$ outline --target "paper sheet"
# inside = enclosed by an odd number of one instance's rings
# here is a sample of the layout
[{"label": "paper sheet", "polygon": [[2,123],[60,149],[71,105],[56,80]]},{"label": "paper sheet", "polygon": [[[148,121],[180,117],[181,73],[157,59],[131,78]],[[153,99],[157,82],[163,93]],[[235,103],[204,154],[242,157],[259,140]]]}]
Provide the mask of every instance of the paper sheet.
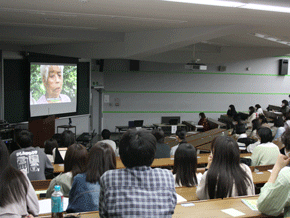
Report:
[{"label": "paper sheet", "polygon": [[184,202],[188,201],[187,200],[181,196],[177,194],[177,203]]},{"label": "paper sheet", "polygon": [[237,210],[233,208],[229,208],[229,209],[220,210],[223,212],[231,216],[236,217],[245,215],[245,213],[241,213],[243,212]]},{"label": "paper sheet", "polygon": [[[43,200],[39,200],[39,214],[46,214],[51,213],[51,199],[45,199]],[[66,211],[68,205],[68,201],[69,199],[65,197],[63,199],[63,210]]]}]

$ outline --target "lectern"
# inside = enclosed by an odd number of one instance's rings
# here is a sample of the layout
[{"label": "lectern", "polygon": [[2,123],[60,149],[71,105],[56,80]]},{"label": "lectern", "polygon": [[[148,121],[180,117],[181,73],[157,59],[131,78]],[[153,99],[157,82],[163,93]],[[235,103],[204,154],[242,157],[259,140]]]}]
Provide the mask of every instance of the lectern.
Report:
[{"label": "lectern", "polygon": [[44,142],[48,139],[52,138],[52,137],[55,133],[55,117],[54,115],[43,119],[33,120],[29,121],[29,131],[33,133],[34,137],[33,138],[33,146],[35,147],[39,146],[40,147],[44,147]]}]

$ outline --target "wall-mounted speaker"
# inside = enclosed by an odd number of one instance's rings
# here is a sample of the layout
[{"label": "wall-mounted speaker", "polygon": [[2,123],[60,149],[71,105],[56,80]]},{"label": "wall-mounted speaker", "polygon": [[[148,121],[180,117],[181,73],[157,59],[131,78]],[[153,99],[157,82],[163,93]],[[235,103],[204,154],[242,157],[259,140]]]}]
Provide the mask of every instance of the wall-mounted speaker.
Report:
[{"label": "wall-mounted speaker", "polygon": [[288,73],[288,59],[280,59],[279,62],[279,75],[287,75]]},{"label": "wall-mounted speaker", "polygon": [[130,60],[130,64],[129,69],[131,71],[139,71],[139,60]]}]

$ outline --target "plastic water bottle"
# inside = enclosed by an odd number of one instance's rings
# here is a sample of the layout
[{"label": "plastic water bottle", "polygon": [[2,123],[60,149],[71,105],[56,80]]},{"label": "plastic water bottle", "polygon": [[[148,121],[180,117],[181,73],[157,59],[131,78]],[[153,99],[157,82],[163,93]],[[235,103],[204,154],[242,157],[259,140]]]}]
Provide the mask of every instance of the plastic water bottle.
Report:
[{"label": "plastic water bottle", "polygon": [[57,184],[54,188],[54,192],[52,193],[51,200],[51,206],[52,218],[63,218],[63,195],[61,191],[60,190],[60,186],[58,185]]}]

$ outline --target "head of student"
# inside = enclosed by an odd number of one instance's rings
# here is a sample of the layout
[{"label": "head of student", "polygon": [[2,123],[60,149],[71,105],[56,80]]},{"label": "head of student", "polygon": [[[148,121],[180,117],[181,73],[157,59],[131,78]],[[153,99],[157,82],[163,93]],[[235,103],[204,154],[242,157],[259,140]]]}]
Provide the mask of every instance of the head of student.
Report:
[{"label": "head of student", "polygon": [[110,139],[111,133],[108,129],[104,129],[101,133],[103,139]]},{"label": "head of student", "polygon": [[200,120],[201,119],[205,119],[206,117],[204,113],[203,112],[199,113]]},{"label": "head of student", "polygon": [[261,120],[260,122],[259,118],[255,118],[257,119],[252,120],[252,131],[257,130],[261,127]]},{"label": "head of student", "polygon": [[164,136],[165,138],[164,131],[161,129],[157,128],[157,129],[152,130],[152,132],[151,132],[155,137],[158,143],[164,143]]},{"label": "head of student", "polygon": [[83,173],[86,170],[88,158],[88,154],[87,150],[83,145],[79,144],[73,144],[69,146],[65,155],[64,162],[64,172],[72,172],[73,177],[79,173]]},{"label": "head of student", "polygon": [[249,113],[250,117],[255,111],[255,108],[252,106],[250,106],[249,109]]},{"label": "head of student", "polygon": [[16,139],[16,143],[22,148],[25,148],[33,146],[33,134],[27,130],[23,130],[17,135]]},{"label": "head of student", "polygon": [[181,141],[185,140],[186,136],[186,131],[183,129],[178,129],[176,132],[177,139]]},{"label": "head of student", "polygon": [[190,187],[196,185],[197,185],[196,171],[197,167],[197,155],[196,150],[194,146],[190,144],[184,143],[185,144],[180,144],[177,149],[174,156],[174,163],[173,174],[176,174],[176,183],[182,186],[185,186]]},{"label": "head of student", "polygon": [[240,154],[238,145],[236,141],[232,138],[228,136],[217,136],[213,141],[211,147],[211,151],[213,155],[212,162],[207,173],[206,184],[207,182],[207,189],[210,199],[219,198],[223,198],[231,195],[234,182],[239,196],[247,194],[247,185],[250,179],[246,172],[241,168],[240,163]]},{"label": "head of student", "polygon": [[289,157],[290,157],[290,128],[286,128],[285,132],[282,134],[281,139],[282,142],[285,146],[285,155]]},{"label": "head of student", "polygon": [[128,168],[130,168],[140,166],[151,166],[152,163],[154,159],[156,150],[156,139],[150,132],[143,130],[138,131],[134,129],[131,129],[124,133],[120,141],[119,146],[119,151],[120,157],[124,165]]},{"label": "head of student", "polygon": [[62,90],[63,80],[63,70],[64,66],[60,65],[41,65],[40,67],[40,71],[42,78],[43,85],[45,86],[46,92],[46,97],[49,98],[59,98],[59,96]]},{"label": "head of student", "polygon": [[52,152],[54,148],[58,147],[58,144],[56,139],[50,138],[52,139],[49,139],[44,142],[45,152],[47,154],[53,155],[52,154]]},{"label": "head of student", "polygon": [[90,149],[89,156],[86,173],[86,181],[91,183],[95,183],[100,181],[100,177],[107,171],[112,169],[116,169],[116,160],[115,153],[111,146],[109,144],[102,142],[98,142]]},{"label": "head of student", "polygon": [[1,180],[0,187],[0,207],[4,207],[7,205],[20,202],[24,200],[25,202],[28,189],[28,182],[23,173],[10,165],[10,161],[9,154],[8,150],[5,144],[1,141],[0,142],[0,182]]},{"label": "head of student", "polygon": [[262,127],[258,129],[257,133],[260,138],[261,142],[261,143],[265,143],[272,142],[273,138],[271,129],[266,127]]},{"label": "head of student", "polygon": [[76,140],[75,139],[75,135],[72,131],[68,130],[65,130],[61,135],[61,147],[68,147],[73,144],[74,144]]},{"label": "head of student", "polygon": [[289,105],[287,100],[283,99],[285,100],[282,100],[282,107],[285,107]]},{"label": "head of student", "polygon": [[256,110],[257,110],[262,107],[258,104],[255,105]]}]

